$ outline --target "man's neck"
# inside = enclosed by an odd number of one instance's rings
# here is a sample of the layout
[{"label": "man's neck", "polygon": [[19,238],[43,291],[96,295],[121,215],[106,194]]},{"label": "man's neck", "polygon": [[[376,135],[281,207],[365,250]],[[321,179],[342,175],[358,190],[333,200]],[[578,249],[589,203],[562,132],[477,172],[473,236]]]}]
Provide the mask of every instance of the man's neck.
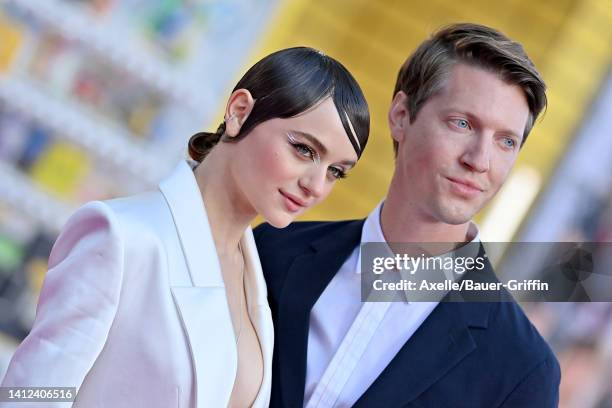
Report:
[{"label": "man's neck", "polygon": [[427,242],[440,242],[458,243],[469,242],[474,238],[469,235],[470,227],[470,222],[457,225],[453,225],[430,219],[423,215],[419,214],[417,210],[401,199],[397,199],[393,195],[389,195],[386,200],[382,209],[380,222],[382,231],[386,241],[390,243]]}]

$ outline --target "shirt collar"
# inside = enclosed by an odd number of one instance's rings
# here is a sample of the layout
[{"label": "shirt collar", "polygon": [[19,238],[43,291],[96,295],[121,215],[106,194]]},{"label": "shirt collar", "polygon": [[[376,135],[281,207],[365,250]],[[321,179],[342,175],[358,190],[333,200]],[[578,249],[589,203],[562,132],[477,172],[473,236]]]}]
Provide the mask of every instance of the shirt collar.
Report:
[{"label": "shirt collar", "polygon": [[[380,220],[382,207],[385,204],[383,199],[371,212],[366,219],[363,225],[361,239],[355,271],[357,274],[361,274],[361,245],[368,242],[377,242],[386,243],[386,241],[382,229]],[[468,232],[468,236],[474,238],[468,243],[475,243],[480,242],[480,234],[478,226],[474,222],[470,222]],[[385,245],[385,251],[387,252],[386,256],[394,257],[393,253],[389,247]]]}]

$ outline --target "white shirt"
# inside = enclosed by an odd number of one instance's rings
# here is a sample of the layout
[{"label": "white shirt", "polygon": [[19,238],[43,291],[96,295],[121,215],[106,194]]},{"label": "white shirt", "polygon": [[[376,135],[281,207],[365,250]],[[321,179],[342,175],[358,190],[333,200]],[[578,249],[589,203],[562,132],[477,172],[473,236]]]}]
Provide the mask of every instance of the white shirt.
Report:
[{"label": "white shirt", "polygon": [[[306,407],[350,407],[360,398],[434,309],[439,302],[361,302],[361,285],[360,250],[361,246],[357,246],[341,267],[319,298],[311,311],[308,342],[306,384],[304,401]],[[362,227],[361,245],[368,242],[386,242],[380,224],[381,203],[370,214]],[[472,242],[477,242],[479,238],[477,231]]]}]

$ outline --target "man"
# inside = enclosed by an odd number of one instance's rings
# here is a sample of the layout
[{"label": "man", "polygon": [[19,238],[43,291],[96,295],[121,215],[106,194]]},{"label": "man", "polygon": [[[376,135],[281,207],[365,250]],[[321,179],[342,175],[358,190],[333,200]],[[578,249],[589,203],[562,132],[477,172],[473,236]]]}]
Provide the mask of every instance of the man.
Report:
[{"label": "man", "polygon": [[398,302],[388,303],[360,302],[360,244],[367,242],[407,243],[412,242],[479,242],[477,226],[469,220],[494,196],[504,182],[535,121],[546,104],[545,84],[521,46],[494,29],[474,24],[460,24],[444,28],[422,44],[404,64],[399,73],[388,117],[396,155],[395,169],[386,199],[364,220],[336,222],[296,223],[281,231],[262,224],[256,231],[256,239],[268,288],[269,300],[275,324],[275,343],[271,407],[556,407],[560,373],[557,359],[515,302]]}]

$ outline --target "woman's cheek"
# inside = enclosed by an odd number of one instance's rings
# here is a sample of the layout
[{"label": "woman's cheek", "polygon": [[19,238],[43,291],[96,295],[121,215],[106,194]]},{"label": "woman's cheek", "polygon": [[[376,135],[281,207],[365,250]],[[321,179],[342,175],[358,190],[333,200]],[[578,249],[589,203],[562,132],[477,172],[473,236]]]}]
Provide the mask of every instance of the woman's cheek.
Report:
[{"label": "woman's cheek", "polygon": [[332,191],[337,182],[336,180],[335,182],[331,182],[326,185],[326,189],[325,192],[319,200],[317,200],[317,203],[322,201],[326,199]]},{"label": "woman's cheek", "polygon": [[261,167],[270,179],[280,180],[284,180],[292,177],[299,165],[290,155],[278,149],[270,152],[270,154],[266,156],[261,164]]}]

